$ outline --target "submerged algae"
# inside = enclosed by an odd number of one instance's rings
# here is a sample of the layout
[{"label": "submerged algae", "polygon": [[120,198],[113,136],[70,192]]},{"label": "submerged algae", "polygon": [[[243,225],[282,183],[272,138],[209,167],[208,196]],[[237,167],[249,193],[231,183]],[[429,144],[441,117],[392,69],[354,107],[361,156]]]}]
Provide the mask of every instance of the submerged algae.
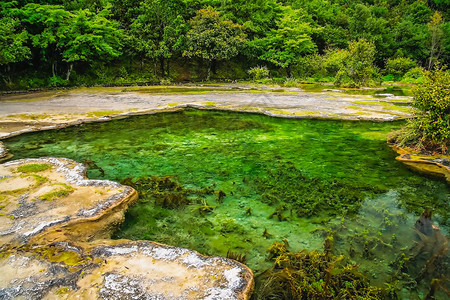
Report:
[{"label": "submerged algae", "polygon": [[346,262],[343,256],[334,256],[331,252],[328,245],[330,238],[325,239],[325,252],[311,251],[289,252],[286,243],[275,242],[268,250],[270,254],[270,259],[273,263],[273,267],[260,275],[257,281],[259,286],[257,287],[258,293],[255,298],[259,300],[271,299],[290,300],[313,299],[386,299],[390,291],[370,285],[369,281],[363,274],[358,271],[359,266]]},{"label": "submerged algae", "polygon": [[262,201],[274,205],[282,205],[277,207],[277,211],[269,217],[276,215],[280,221],[283,220],[282,212],[289,209],[291,216],[293,211],[299,216],[309,217],[318,215],[324,212],[331,214],[355,213],[358,212],[361,202],[368,196],[372,196],[375,194],[380,194],[388,191],[371,186],[357,185],[336,180],[325,180],[318,178],[309,178],[303,175],[303,173],[290,162],[279,166],[274,170],[269,170],[267,177],[261,179],[257,179],[257,185],[258,189],[262,195]]},{"label": "submerged algae", "polygon": [[[325,237],[333,230],[336,255],[343,254],[351,259],[376,284],[382,286],[390,276],[389,262],[395,260],[403,248],[413,245],[412,228],[416,216],[421,214],[424,206],[434,207],[437,221],[444,233],[448,232],[448,188],[445,183],[425,178],[411,172],[394,158],[396,154],[385,143],[385,137],[390,130],[399,128],[401,123],[344,122],[334,121],[278,119],[259,115],[186,110],[182,112],[137,117],[105,123],[84,125],[66,129],[29,134],[9,139],[4,142],[16,157],[63,156],[82,161],[91,161],[90,177],[104,178],[119,181],[132,177],[135,182],[140,178],[147,178],[148,194],[127,211],[125,222],[115,234],[115,238],[147,239],[197,250],[204,254],[225,255],[233,252],[246,257],[247,264],[258,274],[272,265],[265,259],[265,251],[274,240],[288,240],[292,251],[321,249]],[[180,194],[184,205],[172,205],[168,202],[155,200],[156,195]],[[166,189],[152,183],[152,176],[162,179],[162,186],[173,187]],[[373,207],[385,210],[395,216],[377,212]],[[23,146],[31,143],[38,145],[29,150]],[[217,193],[192,193],[206,189]],[[303,191],[303,195],[296,198],[297,190]],[[272,195],[272,202],[264,195]],[[298,208],[298,198],[303,206]]]}]

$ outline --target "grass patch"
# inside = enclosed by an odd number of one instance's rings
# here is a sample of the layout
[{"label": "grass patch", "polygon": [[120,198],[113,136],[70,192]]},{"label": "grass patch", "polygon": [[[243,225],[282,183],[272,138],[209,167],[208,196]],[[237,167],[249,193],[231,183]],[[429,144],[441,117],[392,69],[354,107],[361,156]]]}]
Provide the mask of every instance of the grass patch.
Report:
[{"label": "grass patch", "polygon": [[362,108],[358,106],[348,106],[345,108],[355,110],[359,110]]},{"label": "grass patch", "polygon": [[62,183],[58,183],[54,185],[62,186],[63,187],[62,189],[58,189],[48,193],[42,195],[38,197],[39,200],[46,201],[52,201],[58,198],[65,197],[67,197],[70,193],[74,191],[74,189],[70,186],[66,184]]},{"label": "grass patch", "polygon": [[269,109],[268,110],[272,113],[277,114],[287,115],[291,115],[294,113],[285,110]]},{"label": "grass patch", "polygon": [[37,183],[33,186],[35,187],[39,186],[48,181],[48,178],[35,174],[32,174],[28,175],[23,175],[20,177],[25,178],[30,177],[34,179],[36,182]]},{"label": "grass patch", "polygon": [[[412,111],[411,107],[407,106],[402,106],[393,104],[389,102],[378,102],[364,101],[356,100],[351,102],[362,105],[372,105],[381,106],[384,110],[394,111],[406,113],[411,113]],[[353,109],[357,108],[360,109],[360,107],[352,106],[346,107],[348,108]]]},{"label": "grass patch", "polygon": [[87,113],[87,116],[90,117],[101,117],[105,116],[118,114],[122,112],[117,110],[115,111],[95,111]]},{"label": "grass patch", "polygon": [[402,112],[407,113],[411,113],[413,108],[405,106],[400,106],[392,104],[386,103],[387,104],[382,104],[384,109],[389,110],[399,111]]},{"label": "grass patch", "polygon": [[373,101],[364,101],[356,100],[351,102],[354,102],[352,103],[363,105],[383,105],[382,103]]},{"label": "grass patch", "polygon": [[350,115],[370,115],[370,113],[359,111],[358,112],[350,113]]},{"label": "grass patch", "polygon": [[300,112],[294,112],[293,114],[298,116],[299,115],[307,115],[305,116],[312,115],[317,115],[321,113],[320,111],[302,111]]},{"label": "grass patch", "polygon": [[41,172],[47,170],[51,168],[51,165],[47,164],[26,164],[28,165],[23,165],[18,167],[17,170],[19,172],[26,173],[30,173]]},{"label": "grass patch", "polygon": [[33,119],[31,120],[44,119],[49,118],[50,116],[46,114],[11,114],[13,115],[8,115],[6,116],[10,118],[25,119]]}]

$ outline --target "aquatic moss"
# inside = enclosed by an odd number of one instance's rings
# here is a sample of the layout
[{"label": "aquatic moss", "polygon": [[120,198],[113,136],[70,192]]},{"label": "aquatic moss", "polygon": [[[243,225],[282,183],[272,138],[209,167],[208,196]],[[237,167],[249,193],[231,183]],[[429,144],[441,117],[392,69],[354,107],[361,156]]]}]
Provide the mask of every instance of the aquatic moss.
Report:
[{"label": "aquatic moss", "polygon": [[[158,176],[169,175],[185,189],[201,189],[205,187],[216,190],[222,190],[228,195],[218,204],[217,194],[206,195],[188,194],[190,204],[175,210],[156,206],[152,197],[142,199],[127,211],[124,225],[115,233],[115,238],[146,239],[197,250],[203,254],[224,256],[230,248],[233,252],[248,253],[247,263],[256,274],[269,267],[264,259],[264,251],[276,239],[289,238],[291,251],[320,249],[321,235],[312,232],[322,226],[329,228],[334,220],[332,215],[338,213],[336,226],[343,228],[335,238],[337,253],[349,257],[361,266],[359,270],[381,286],[390,275],[389,261],[396,258],[388,253],[409,246],[413,240],[404,233],[414,225],[409,219],[403,223],[395,222],[387,215],[380,219],[364,217],[366,201],[361,204],[358,214],[346,214],[344,223],[337,222],[344,216],[332,208],[321,210],[318,214],[307,218],[297,217],[294,204],[288,204],[281,216],[286,219],[280,222],[278,216],[269,217],[284,200],[268,205],[261,201],[262,190],[255,187],[254,183],[267,177],[267,170],[274,170],[282,163],[290,161],[309,179],[318,177],[325,182],[336,180],[352,186],[372,186],[389,192],[374,197],[380,200],[376,206],[386,203],[388,212],[395,209],[410,214],[422,211],[421,204],[436,204],[436,223],[448,233],[448,223],[443,216],[448,209],[448,186],[438,181],[433,181],[411,172],[395,160],[395,153],[389,149],[382,135],[399,127],[402,122],[387,122],[381,123],[283,119],[254,114],[211,111],[185,110],[178,112],[131,117],[126,119],[73,127],[18,136],[4,141],[16,158],[43,156],[64,156],[79,161],[90,159],[103,168],[106,176],[97,171],[89,170],[89,177],[119,181],[130,176],[140,177],[150,174]],[[219,232],[220,220],[225,218],[233,219],[247,230],[244,234]],[[207,205],[215,208],[202,214],[196,208],[202,206],[203,199]],[[416,298],[417,291],[406,290],[403,298]],[[368,256],[373,255],[373,260],[361,256],[368,239]],[[284,178],[277,178],[282,185],[289,185]],[[377,242],[377,237],[394,248]],[[346,234],[356,234],[352,240],[347,239]],[[35,142],[34,150],[25,146]],[[362,229],[374,227],[365,234]],[[363,191],[368,197],[372,191]],[[397,242],[391,238],[395,232]],[[378,230],[384,235],[379,238]]]},{"label": "aquatic moss", "polygon": [[[397,111],[406,113],[410,113],[412,112],[412,108],[408,106],[402,106],[398,105],[385,101],[380,102],[374,101],[364,101],[356,100],[351,102],[362,105],[372,105],[381,106],[383,109],[391,111]],[[354,106],[350,106],[349,108],[356,107]]]},{"label": "aquatic moss", "polygon": [[317,215],[322,212],[326,211],[331,215],[335,214],[350,213],[356,213],[366,196],[387,191],[373,187],[361,185],[357,186],[338,180],[328,180],[317,178],[311,178],[306,176],[292,164],[287,163],[279,165],[276,169],[268,171],[268,176],[264,178],[260,178],[256,180],[257,188],[262,193],[261,200],[271,205],[283,205],[281,210],[280,206],[272,216],[276,216],[280,219],[282,213],[286,210],[291,213],[295,212],[298,216],[309,217]]},{"label": "aquatic moss", "polygon": [[95,111],[87,113],[87,116],[90,117],[102,117],[111,115],[115,115],[121,113],[121,111],[116,110],[112,110],[110,111]]},{"label": "aquatic moss", "polygon": [[28,164],[20,166],[17,169],[18,172],[26,173],[30,173],[41,172],[50,169],[52,166],[48,164]]},{"label": "aquatic moss", "polygon": [[377,287],[371,286],[367,278],[357,270],[359,266],[346,263],[343,256],[336,257],[326,251],[323,253],[316,251],[309,252],[305,250],[298,252],[289,252],[287,242],[275,242],[268,250],[270,255],[269,257],[273,262],[273,267],[257,277],[257,288],[259,291],[255,299],[290,299],[288,300],[305,299],[385,299],[385,291]]},{"label": "aquatic moss", "polygon": [[22,255],[30,257],[35,257],[39,259],[51,262],[62,263],[65,265],[74,267],[84,265],[92,261],[92,257],[86,256],[82,254],[72,250],[68,250],[65,246],[56,243],[46,246],[40,246],[38,247],[30,245],[23,245],[17,246],[11,245],[3,247],[0,251],[0,259],[3,259],[15,254],[19,253]]},{"label": "aquatic moss", "polygon": [[60,186],[64,187],[62,188],[57,189],[45,194],[39,196],[38,199],[42,201],[52,201],[58,198],[66,197],[75,190],[70,186],[66,184],[62,183],[58,183],[54,185]]},{"label": "aquatic moss", "polygon": [[61,288],[56,291],[56,295],[63,295],[68,293],[73,290],[72,289],[71,287],[63,287]]},{"label": "aquatic moss", "polygon": [[43,184],[49,180],[47,179],[49,178],[45,177],[35,174],[32,174],[28,175],[22,175],[25,177],[29,177],[33,178],[36,182],[36,186],[39,186]]},{"label": "aquatic moss", "polygon": [[138,191],[141,202],[145,202],[150,200],[154,201],[155,205],[165,208],[174,209],[183,207],[191,203],[191,200],[187,197],[190,195],[200,195],[211,194],[215,191],[208,188],[200,190],[193,190],[187,189],[177,182],[173,177],[169,176],[160,177],[154,176],[144,176],[137,178],[127,178],[122,181],[122,184],[130,186],[134,188]]},{"label": "aquatic moss", "polygon": [[233,233],[244,234],[245,232],[245,228],[237,223],[236,220],[228,218],[226,218],[221,220],[220,219],[219,225],[220,223],[219,231],[223,233]]},{"label": "aquatic moss", "polygon": [[[8,115],[7,117],[11,118],[28,119],[37,120],[41,119],[45,119],[51,117],[50,115],[42,114],[14,114],[12,115]],[[34,99],[30,101],[34,101],[39,99]]]}]

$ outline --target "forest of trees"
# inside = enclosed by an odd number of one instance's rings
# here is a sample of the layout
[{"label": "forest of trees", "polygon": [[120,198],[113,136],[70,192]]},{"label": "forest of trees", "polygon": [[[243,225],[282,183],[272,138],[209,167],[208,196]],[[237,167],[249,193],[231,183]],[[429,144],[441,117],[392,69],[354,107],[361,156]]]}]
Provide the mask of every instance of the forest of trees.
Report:
[{"label": "forest of trees", "polygon": [[413,83],[421,80],[424,70],[431,70],[437,63],[443,65],[450,61],[450,0],[200,0],[52,0],[44,1],[18,0],[0,2],[0,89],[21,89],[50,86],[112,84],[139,82],[218,80],[257,79],[263,82],[283,82],[286,78],[316,82],[326,81],[346,86],[372,85],[384,81],[401,81]]}]

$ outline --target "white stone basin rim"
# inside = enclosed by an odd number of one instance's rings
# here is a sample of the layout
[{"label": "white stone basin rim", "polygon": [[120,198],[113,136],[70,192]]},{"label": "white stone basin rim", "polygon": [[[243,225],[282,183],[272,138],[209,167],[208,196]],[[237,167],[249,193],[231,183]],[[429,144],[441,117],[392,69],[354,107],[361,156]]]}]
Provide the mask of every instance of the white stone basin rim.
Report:
[{"label": "white stone basin rim", "polygon": [[6,147],[0,140],[0,158],[3,158],[7,156],[8,152]]},{"label": "white stone basin rim", "polygon": [[[21,234],[20,239],[24,242],[49,228],[59,224],[65,224],[75,220],[90,219],[94,219],[99,216],[105,211],[118,205],[125,199],[135,192],[131,187],[125,186],[115,182],[107,180],[91,180],[86,178],[86,167],[82,164],[66,158],[45,157],[41,158],[23,159],[8,162],[1,166],[10,167],[33,163],[42,164],[48,164],[54,167],[56,173],[63,175],[67,182],[74,186],[83,187],[102,187],[117,191],[103,201],[99,201],[94,206],[86,208],[79,208],[79,211],[70,215],[58,217],[48,216],[40,221],[35,227]],[[0,235],[6,235],[21,231],[26,224],[22,220],[18,220],[15,225],[8,230],[0,233]]]},{"label": "white stone basin rim", "polygon": [[[170,264],[176,264],[181,266],[186,269],[204,272],[204,284],[210,281],[212,276],[219,277],[225,279],[220,283],[205,289],[201,286],[192,286],[182,294],[191,291],[197,291],[199,299],[243,299],[243,296],[252,288],[253,282],[252,278],[253,274],[248,268],[243,265],[232,260],[220,257],[208,257],[201,255],[196,251],[145,241],[138,241],[112,245],[95,247],[91,252],[94,256],[106,260],[116,256],[123,256],[131,258],[138,256],[143,256],[153,261],[159,261]],[[100,293],[107,297],[117,291],[117,287],[125,283],[135,282],[139,282],[139,278],[133,276],[114,273],[105,274],[104,286],[101,288]],[[170,299],[161,294],[142,294],[143,299]],[[170,284],[173,281],[174,289],[176,285],[174,278],[167,277],[165,278],[157,278],[157,281],[164,281]],[[143,290],[135,286],[136,290]],[[188,299],[182,296],[180,299]]]},{"label": "white stone basin rim", "polygon": [[[67,158],[45,157],[40,158],[35,158],[21,159],[5,163],[4,166],[11,166],[32,163],[37,163],[50,164],[54,166],[59,173],[63,174],[68,182],[75,185],[80,186],[101,186],[105,187],[107,186],[116,188],[121,187],[125,187],[116,182],[108,180],[95,180],[87,179],[85,175],[86,173],[86,167],[82,164]],[[68,166],[75,165],[72,167]]]}]

